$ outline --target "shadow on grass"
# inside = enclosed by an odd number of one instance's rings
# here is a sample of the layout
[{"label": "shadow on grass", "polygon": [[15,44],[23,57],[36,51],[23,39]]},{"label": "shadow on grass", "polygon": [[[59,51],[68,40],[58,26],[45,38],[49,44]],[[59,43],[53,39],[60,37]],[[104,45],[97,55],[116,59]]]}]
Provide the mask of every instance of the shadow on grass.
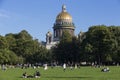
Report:
[{"label": "shadow on grass", "polygon": [[93,78],[91,77],[78,77],[80,76],[73,77],[71,76],[67,77],[63,76],[65,77],[60,76],[62,77],[58,76],[59,77],[55,76],[47,76],[44,78],[70,78],[75,79],[88,78]]}]

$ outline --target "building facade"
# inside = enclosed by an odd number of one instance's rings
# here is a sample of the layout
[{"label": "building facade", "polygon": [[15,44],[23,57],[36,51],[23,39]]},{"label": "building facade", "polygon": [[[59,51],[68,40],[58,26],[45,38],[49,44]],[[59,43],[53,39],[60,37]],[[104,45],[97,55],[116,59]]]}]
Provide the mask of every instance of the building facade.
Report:
[{"label": "building facade", "polygon": [[62,10],[57,16],[55,22],[53,26],[53,33],[49,31],[47,32],[46,37],[46,45],[45,45],[47,49],[51,49],[51,47],[58,43],[60,42],[58,41],[60,41],[64,31],[68,31],[70,35],[71,34],[73,36],[75,36],[74,32],[75,30],[75,26],[72,20],[72,16],[67,12],[66,7],[65,5],[62,6]]}]

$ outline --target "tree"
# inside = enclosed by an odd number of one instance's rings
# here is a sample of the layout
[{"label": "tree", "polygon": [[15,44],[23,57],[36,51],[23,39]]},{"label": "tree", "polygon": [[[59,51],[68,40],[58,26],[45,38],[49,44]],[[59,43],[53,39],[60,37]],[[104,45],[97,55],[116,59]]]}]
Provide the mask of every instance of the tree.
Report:
[{"label": "tree", "polygon": [[0,63],[3,64],[7,64],[5,63],[10,64],[16,64],[17,62],[18,57],[17,56],[15,53],[7,49],[0,49]]},{"label": "tree", "polygon": [[[6,42],[8,43],[8,49],[15,53],[17,56],[18,57],[17,62],[21,63],[25,62],[23,63],[32,62],[36,62],[31,60],[34,60],[37,58],[35,56],[34,59],[32,58],[33,54],[34,56],[41,55],[43,55],[41,54],[44,53],[46,54],[43,54],[44,55],[44,58],[40,60],[45,61],[44,59],[47,59],[48,61],[48,56],[46,55],[50,55],[46,53],[48,53],[45,49],[46,48],[41,48],[41,45],[39,41],[37,40],[39,39],[32,39],[32,37],[26,30],[22,30],[22,31],[16,34],[14,34],[10,33],[5,35]],[[0,41],[5,42],[5,40],[2,40]],[[42,50],[43,52],[41,52]]]},{"label": "tree", "polygon": [[89,51],[86,52],[92,54],[92,59],[94,59],[99,65],[103,62],[106,62],[106,60],[108,56],[111,57],[109,54],[113,48],[114,46],[113,47],[113,42],[114,42],[112,38],[112,35],[106,26],[102,25],[98,26],[94,26],[90,27],[88,33],[87,31],[86,37],[84,49]]},{"label": "tree", "polygon": [[16,46],[16,42],[15,35],[11,33],[10,33],[5,35],[5,39],[6,39],[8,44],[8,48],[12,51],[16,51],[14,50]]},{"label": "tree", "polygon": [[[18,55],[21,59],[26,61],[26,58],[30,55],[34,53],[33,46],[34,48],[34,40],[33,40],[31,35],[25,30],[22,30],[20,33],[16,34],[8,34],[7,33],[6,38],[9,44],[10,48],[8,49],[12,50],[16,55],[17,53],[17,57]],[[11,40],[13,41],[10,41]],[[22,59],[23,58],[25,59]]]},{"label": "tree", "polygon": [[113,35],[114,42],[114,46],[115,46],[113,50],[112,51],[112,57],[115,62],[120,62],[120,26],[112,26],[108,27],[108,28]]},{"label": "tree", "polygon": [[42,63],[49,62],[51,58],[50,59],[51,55],[50,56],[49,52],[44,46],[40,46],[39,50],[36,52],[34,53],[36,54],[31,55],[31,61],[29,62],[34,63],[40,63],[41,62]]},{"label": "tree", "polygon": [[32,40],[32,36],[25,30],[23,30],[19,33],[18,34],[16,37],[17,39],[28,40]]},{"label": "tree", "polygon": [[6,39],[4,38],[6,37],[0,36],[0,49],[4,49],[8,48],[8,44]]},{"label": "tree", "polygon": [[64,62],[68,63],[68,62],[72,63],[76,63],[76,62],[80,61],[80,54],[79,49],[80,51],[79,46],[79,42],[76,37],[71,36],[66,30],[63,34],[62,38],[59,44],[56,45],[56,47],[54,47],[53,51],[54,55],[52,56],[55,56],[56,61],[58,61],[60,63],[64,63]]},{"label": "tree", "polygon": [[63,34],[62,37],[60,41],[60,43],[64,43],[62,44],[72,42],[72,37],[68,31],[66,29],[64,32],[63,30]]}]

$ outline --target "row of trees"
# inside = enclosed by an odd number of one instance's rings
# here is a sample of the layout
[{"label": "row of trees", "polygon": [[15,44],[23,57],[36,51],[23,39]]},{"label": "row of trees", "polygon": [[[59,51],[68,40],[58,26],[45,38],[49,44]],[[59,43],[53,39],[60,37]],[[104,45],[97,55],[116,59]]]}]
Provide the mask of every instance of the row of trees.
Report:
[{"label": "row of trees", "polygon": [[25,30],[23,30],[20,32],[16,34],[11,33],[7,34],[4,36],[0,36],[0,64],[5,64],[5,63],[9,64],[24,63],[32,63],[47,62],[56,61],[60,63],[68,62],[71,63],[77,63],[85,61],[90,62],[96,62],[99,64],[105,63],[108,62],[120,62],[120,27],[118,26],[111,26],[100,25],[96,26],[91,26],[88,31],[83,34],[82,35],[77,37],[73,37],[66,31],[65,31],[59,44],[56,44],[51,50],[47,50],[37,39],[33,39],[31,35]]},{"label": "row of trees", "polygon": [[56,61],[57,59],[58,61],[63,63],[64,62],[77,63],[85,61],[88,62],[94,62],[100,65],[103,64],[107,64],[115,62],[120,62],[120,27],[118,26],[110,26],[108,27],[104,25],[97,25],[99,26],[94,26],[90,27],[88,31],[83,34],[82,34],[77,38],[75,37],[71,38],[69,33],[65,32],[64,33],[63,37],[60,43],[60,44],[56,45],[58,46],[53,49],[53,53],[55,54]]},{"label": "row of trees", "polygon": [[39,41],[37,39],[33,39],[31,35],[25,30],[22,30],[22,31],[16,34],[12,34],[12,33],[7,34],[4,36],[0,36],[0,64],[5,64],[5,63],[9,64],[24,63],[28,63],[26,62],[33,63],[40,61],[41,62],[48,61],[48,58],[51,56],[47,56],[51,54],[48,54],[49,52],[45,47],[41,45]]},{"label": "row of trees", "polygon": [[82,44],[83,50],[86,55],[85,54],[87,61],[97,61],[98,64],[101,64],[105,62],[119,62],[120,60],[120,52],[119,54],[120,48],[120,35],[119,37],[120,33],[120,27],[115,27],[109,26],[111,27],[107,27],[103,25],[101,26],[95,26],[91,27],[87,33],[86,34],[86,38],[83,42]]}]

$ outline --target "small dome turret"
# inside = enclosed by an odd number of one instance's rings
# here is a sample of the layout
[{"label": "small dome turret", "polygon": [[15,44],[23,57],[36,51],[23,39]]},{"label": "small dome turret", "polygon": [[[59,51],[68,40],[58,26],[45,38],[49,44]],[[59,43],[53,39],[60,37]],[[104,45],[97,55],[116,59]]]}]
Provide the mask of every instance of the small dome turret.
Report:
[{"label": "small dome turret", "polygon": [[46,35],[46,36],[50,36],[48,37],[52,36],[52,34],[49,30]]}]

